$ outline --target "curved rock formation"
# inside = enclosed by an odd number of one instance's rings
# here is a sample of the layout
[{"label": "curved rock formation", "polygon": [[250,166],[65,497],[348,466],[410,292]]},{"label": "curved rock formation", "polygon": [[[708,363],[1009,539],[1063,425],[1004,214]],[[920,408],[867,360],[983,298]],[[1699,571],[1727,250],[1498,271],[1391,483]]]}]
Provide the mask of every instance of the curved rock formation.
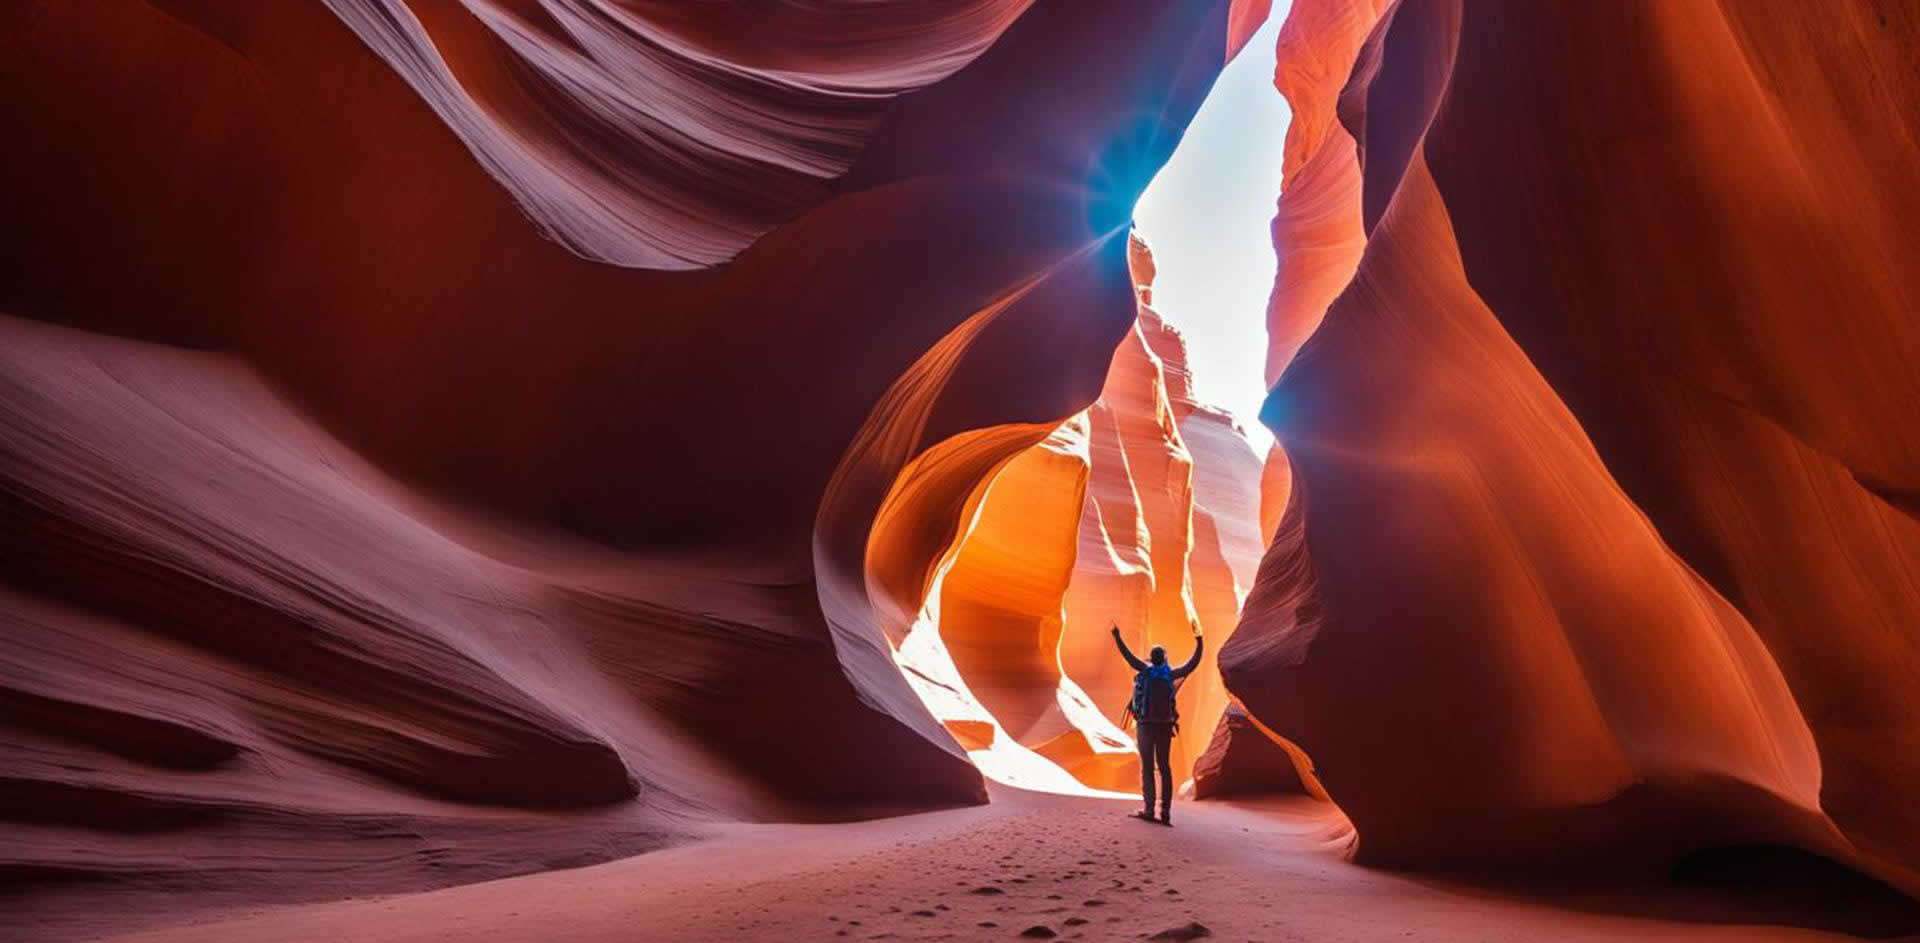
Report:
[{"label": "curved rock formation", "polygon": [[[1150,308],[1154,262],[1143,241],[1130,242],[1129,263],[1140,300],[1139,321],[1115,353],[1100,397],[1091,408],[1011,458],[989,447],[991,435],[950,441],[916,461],[881,514],[874,536],[884,561],[929,559],[924,548],[906,553],[891,548],[898,539],[948,547],[915,628],[935,626],[943,645],[913,645],[932,666],[902,663],[948,724],[984,722],[1098,789],[1134,790],[1139,771],[1131,737],[1120,729],[1132,674],[1114,652],[1106,630],[1118,622],[1143,646],[1159,640],[1176,649],[1187,646],[1194,618],[1212,631],[1215,646],[1231,632],[1263,547],[1258,527],[1262,466],[1228,416],[1194,402],[1183,339]],[[1182,779],[1225,706],[1226,697],[1211,657],[1181,687],[1186,730],[1174,761]],[[880,561],[875,572],[894,598],[916,600],[928,579],[925,569],[902,571]],[[1034,782],[1025,756],[974,754],[992,776],[1012,766],[1011,781]],[[925,521],[960,521],[953,531],[928,532]],[[1200,448],[1191,454],[1185,444],[1190,435]],[[984,477],[978,466],[1000,462]]]},{"label": "curved rock formation", "polygon": [[[141,878],[141,886],[253,885],[266,897],[400,889],[648,847],[713,818],[843,814],[866,803],[978,802],[985,793],[965,751],[919,699],[895,662],[974,495],[999,466],[1092,402],[1134,311],[1124,235],[1131,206],[1225,60],[1228,4],[993,2],[794,8],[749,21],[733,6],[671,3],[119,0],[81,6],[36,0],[0,12],[0,120],[21,142],[0,155],[8,229],[0,255],[1,350],[6,648],[9,873]],[[409,834],[391,854],[291,882],[298,834]],[[198,843],[158,855],[149,829],[233,847],[232,868],[197,870]],[[513,822],[499,840],[447,845],[476,821]],[[954,465],[923,482],[914,463],[948,441]],[[876,528],[888,500],[916,501],[916,517]]]},{"label": "curved rock formation", "polygon": [[[1232,631],[1262,548],[1257,530],[1261,464],[1229,417],[1194,401],[1184,341],[1151,307],[1152,256],[1143,243],[1135,242],[1132,265],[1141,300],[1137,327],[1116,352],[1101,396],[1089,412],[1092,435],[1089,498],[1081,521],[1078,565],[1066,595],[1067,625],[1060,655],[1063,667],[1115,724],[1123,721],[1133,673],[1115,654],[1107,630],[1117,623],[1137,653],[1159,643],[1178,661],[1191,647],[1191,626],[1197,622],[1208,631],[1213,653]],[[1227,701],[1210,653],[1181,687],[1182,737],[1176,738],[1173,760],[1177,778],[1185,779]],[[1131,788],[1132,771],[1116,787]]]},{"label": "curved rock formation", "polygon": [[[1904,795],[1920,777],[1906,745],[1920,735],[1909,679],[1920,656],[1920,525],[1911,510],[1920,446],[1900,411],[1920,397],[1917,245],[1901,233],[1917,194],[1905,177],[1920,110],[1909,76],[1920,24],[1863,1],[1810,10],[1783,4],[1645,1],[1583,10],[1489,0],[1400,0],[1359,45],[1329,31],[1327,53],[1356,50],[1337,116],[1357,145],[1360,185],[1312,170],[1341,135],[1291,147],[1283,220],[1361,218],[1365,258],[1324,317],[1276,296],[1277,338],[1312,335],[1296,356],[1287,351],[1265,414],[1290,459],[1296,488],[1222,670],[1253,716],[1308,750],[1328,791],[1354,822],[1362,859],[1407,864],[1630,862],[1655,869],[1694,849],[1721,844],[1794,844],[1920,891],[1920,840]],[[1307,129],[1329,123],[1336,107],[1323,92],[1282,82]],[[1369,3],[1300,3],[1302,24],[1370,17]],[[1315,228],[1275,222],[1291,239]]]},{"label": "curved rock formation", "polygon": [[942,582],[939,627],[957,667],[996,718],[1024,743],[1036,729],[1043,739],[1063,732],[1057,699],[1062,676],[1056,653],[1063,627],[1062,600],[1074,572],[1075,544],[1085,492],[1088,462],[1085,420],[1079,417],[1056,428],[1046,440],[1019,453],[993,476],[965,536],[958,541]]},{"label": "curved rock formation", "polygon": [[[563,865],[659,846],[726,819],[830,817],[986,797],[979,769],[1030,786],[1129,785],[1133,771],[1117,721],[1130,678],[1106,641],[1109,623],[1182,655],[1191,621],[1207,626],[1242,719],[1210,665],[1187,683],[1180,770],[1212,729],[1204,788],[1318,779],[1352,820],[1362,860],[1414,865],[1665,865],[1704,846],[1764,843],[1806,848],[1920,893],[1920,707],[1920,425],[1920,244],[1911,238],[1920,19],[1889,4],[1633,0],[1583,6],[1503,0],[1299,0],[1283,33],[1278,84],[1296,109],[1273,238],[1282,258],[1268,314],[1275,450],[1263,464],[1220,415],[1194,402],[1181,343],[1151,310],[1151,257],[1125,237],[1132,204],[1227,58],[1266,13],[1260,0],[906,0],[883,4],[693,5],[653,0],[25,0],[0,9],[0,215],[0,820],[0,872],[37,884],[0,921],[33,921],[46,902],[148,892],[124,910],[190,906],[197,890],[244,892],[250,901],[388,891]],[[69,920],[110,919],[110,907],[65,907]]]},{"label": "curved rock formation", "polygon": [[1154,644],[1166,645],[1171,658],[1182,659],[1191,646],[1190,625],[1196,620],[1188,562],[1192,549],[1192,459],[1180,437],[1163,360],[1153,353],[1146,339],[1144,322],[1121,342],[1101,398],[1092,411],[1094,436],[1092,496],[1099,514],[1091,545],[1084,540],[1080,551],[1085,560],[1067,593],[1068,637],[1061,656],[1064,667],[1118,723],[1131,692],[1133,672],[1116,654],[1107,630],[1117,623],[1131,648],[1142,654]]},{"label": "curved rock formation", "polygon": [[1299,749],[1265,731],[1240,706],[1234,705],[1225,709],[1206,749],[1194,762],[1193,797],[1200,799],[1250,795],[1291,794],[1325,796],[1311,776],[1308,761]]},{"label": "curved rock formation", "polygon": [[[451,9],[418,0],[320,0],[402,78],[512,194],[543,233],[588,258],[648,268],[693,269],[730,259],[762,234],[824,199],[830,183],[851,167],[897,97],[943,79],[979,56],[1032,0],[991,0],[779,7],[753,13],[722,6],[695,15],[670,3],[611,4],[572,0],[538,4],[475,0]],[[205,0],[170,0],[190,18],[207,17]],[[223,10],[212,14],[228,29],[240,26]]]}]

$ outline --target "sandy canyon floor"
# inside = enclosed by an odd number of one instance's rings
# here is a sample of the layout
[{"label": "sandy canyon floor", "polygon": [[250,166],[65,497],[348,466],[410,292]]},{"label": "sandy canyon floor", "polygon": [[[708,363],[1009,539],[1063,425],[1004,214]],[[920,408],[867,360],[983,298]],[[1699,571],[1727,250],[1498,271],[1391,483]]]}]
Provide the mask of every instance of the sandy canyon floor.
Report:
[{"label": "sandy canyon floor", "polygon": [[991,805],[841,825],[736,826],[707,841],[582,869],[548,872],[418,894],[206,915],[189,923],[118,938],[153,943],[244,940],[262,943],[426,943],[430,941],[633,943],[644,941],[841,940],[1195,939],[1336,943],[1387,941],[1784,941],[1853,939],[1835,932],[1753,922],[1754,911],[1703,890],[1673,886],[1516,892],[1356,867],[1339,856],[1325,808],[1305,799],[1248,804],[1182,803],[1173,830],[1130,819],[1128,802],[1001,790]]}]

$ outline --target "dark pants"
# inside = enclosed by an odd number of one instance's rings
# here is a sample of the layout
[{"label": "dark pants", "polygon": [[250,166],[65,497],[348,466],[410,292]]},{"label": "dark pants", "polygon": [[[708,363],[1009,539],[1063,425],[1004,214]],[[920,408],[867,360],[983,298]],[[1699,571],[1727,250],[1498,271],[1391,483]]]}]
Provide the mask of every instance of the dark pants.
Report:
[{"label": "dark pants", "polygon": [[1156,793],[1154,770],[1158,770],[1160,785],[1160,807],[1163,817],[1170,807],[1174,791],[1170,760],[1170,750],[1175,726],[1170,723],[1141,722],[1137,724],[1138,746],[1141,766],[1143,799],[1147,813],[1153,813]]}]

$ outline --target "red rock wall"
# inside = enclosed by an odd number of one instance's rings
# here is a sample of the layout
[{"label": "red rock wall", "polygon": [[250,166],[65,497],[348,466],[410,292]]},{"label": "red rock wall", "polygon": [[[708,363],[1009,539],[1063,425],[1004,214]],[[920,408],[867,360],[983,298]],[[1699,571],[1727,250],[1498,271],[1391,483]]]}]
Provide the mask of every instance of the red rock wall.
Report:
[{"label": "red rock wall", "polygon": [[[1004,461],[1092,402],[1134,311],[1123,241],[1128,210],[1224,61],[1227,4],[969,2],[781,11],[769,22],[671,3],[452,5],[388,0],[35,2],[0,11],[0,172],[4,409],[1,551],[9,626],[0,684],[10,702],[8,868],[310,896],[445,881],[540,865],[581,842],[537,811],[512,812],[519,852],[446,850],[437,837],[472,833],[473,806],[590,806],[598,856],[667,839],[710,817],[808,815],[824,804],[979,801],[980,776],[906,685],[888,650],[949,544],[967,496]],[[398,821],[428,841],[296,882],[302,840]],[[870,548],[880,508],[914,457],[965,434],[959,461],[917,493],[926,515]],[[154,822],[180,824],[242,862],[209,872],[189,850],[157,855]]]},{"label": "red rock wall", "polygon": [[1194,770],[1194,797],[1200,799],[1253,795],[1295,794],[1326,798],[1317,782],[1302,770],[1310,769],[1308,761],[1292,744],[1267,732],[1241,707],[1231,704],[1224,711],[1206,749],[1196,760]]},{"label": "red rock wall", "polygon": [[1360,218],[1360,166],[1351,135],[1337,119],[1337,103],[1360,49],[1390,0],[1296,0],[1277,38],[1275,85],[1292,110],[1283,157],[1283,189],[1272,225],[1277,271],[1267,313],[1268,349],[1266,380],[1270,388],[1317,326],[1327,307],[1352,278],[1366,241]]},{"label": "red rock wall", "polygon": [[[1356,146],[1359,189],[1311,169],[1326,149],[1292,156],[1284,220],[1360,215],[1366,241],[1353,278],[1325,313],[1291,307],[1277,288],[1274,312],[1312,338],[1284,366],[1265,413],[1291,460],[1295,488],[1240,629],[1221,660],[1231,688],[1258,720],[1307,749],[1327,789],[1356,825],[1362,859],[1407,864],[1628,862],[1652,869],[1711,844],[1790,843],[1919,890],[1920,844],[1910,802],[1920,711],[1911,681],[1920,651],[1920,523],[1912,512],[1920,446],[1902,412],[1920,398],[1919,245],[1904,232],[1920,198],[1907,179],[1920,107],[1912,72],[1920,22],[1885,5],[1645,2],[1586,7],[1477,0],[1400,0],[1361,45],[1338,103],[1283,85],[1300,113],[1337,118]],[[1334,4],[1299,4],[1293,16],[1317,23]],[[1276,239],[1313,228],[1276,221]],[[1330,32],[1328,54],[1351,46]]]}]

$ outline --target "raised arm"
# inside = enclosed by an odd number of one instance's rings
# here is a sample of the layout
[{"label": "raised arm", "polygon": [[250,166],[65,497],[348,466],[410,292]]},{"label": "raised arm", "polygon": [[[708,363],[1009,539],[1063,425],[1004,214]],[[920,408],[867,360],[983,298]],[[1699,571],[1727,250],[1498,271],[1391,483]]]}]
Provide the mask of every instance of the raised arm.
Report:
[{"label": "raised arm", "polygon": [[1123,657],[1136,672],[1145,670],[1148,666],[1131,652],[1122,638],[1120,628],[1116,624],[1111,630],[1113,638]]},{"label": "raised arm", "polygon": [[1199,627],[1196,623],[1194,629],[1194,651],[1188,661],[1181,666],[1173,670],[1172,674],[1176,678],[1181,678],[1192,672],[1199,665],[1204,649],[1204,640]]}]

